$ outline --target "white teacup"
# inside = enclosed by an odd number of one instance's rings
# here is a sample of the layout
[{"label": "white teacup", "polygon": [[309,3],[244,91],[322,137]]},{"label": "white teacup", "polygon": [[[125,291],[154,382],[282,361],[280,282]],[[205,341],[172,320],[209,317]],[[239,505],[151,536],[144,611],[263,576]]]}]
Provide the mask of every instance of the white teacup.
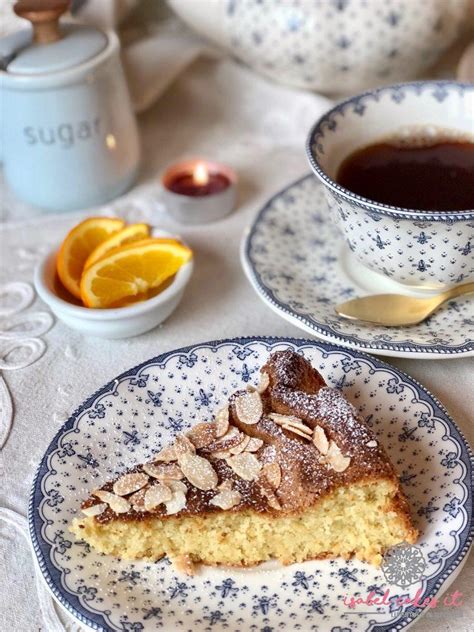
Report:
[{"label": "white teacup", "polygon": [[307,142],[307,153],[313,171],[324,184],[330,212],[341,229],[348,244],[358,261],[369,268],[403,284],[428,289],[442,288],[474,279],[474,210],[435,212],[405,209],[371,201],[344,188],[336,182],[336,175],[343,160],[355,150],[391,136],[417,132],[434,133],[441,129],[474,140],[474,85],[450,81],[423,81],[384,87],[356,96],[340,103],[320,118],[311,130]]}]

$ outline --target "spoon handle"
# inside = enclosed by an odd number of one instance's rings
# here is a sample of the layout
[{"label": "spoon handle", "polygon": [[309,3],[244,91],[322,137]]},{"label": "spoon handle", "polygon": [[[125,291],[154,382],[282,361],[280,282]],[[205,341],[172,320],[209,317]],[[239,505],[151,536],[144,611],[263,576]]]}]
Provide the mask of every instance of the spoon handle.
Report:
[{"label": "spoon handle", "polygon": [[469,282],[471,283],[466,283],[452,288],[443,293],[443,302],[445,301],[465,294],[474,293],[474,282]]}]

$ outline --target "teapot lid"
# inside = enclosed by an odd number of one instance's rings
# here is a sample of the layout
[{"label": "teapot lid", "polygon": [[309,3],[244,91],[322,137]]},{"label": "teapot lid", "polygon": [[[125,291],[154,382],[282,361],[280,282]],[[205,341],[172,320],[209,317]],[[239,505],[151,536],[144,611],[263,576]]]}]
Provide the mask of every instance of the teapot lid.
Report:
[{"label": "teapot lid", "polygon": [[25,30],[3,39],[0,48],[3,58],[8,58],[7,71],[16,74],[42,74],[63,71],[90,60],[107,47],[108,39],[105,33],[94,27],[71,23],[65,23],[59,24],[59,17],[69,8],[69,2],[65,0],[21,0],[15,4],[14,9],[19,16],[29,20],[32,24],[32,29]]}]

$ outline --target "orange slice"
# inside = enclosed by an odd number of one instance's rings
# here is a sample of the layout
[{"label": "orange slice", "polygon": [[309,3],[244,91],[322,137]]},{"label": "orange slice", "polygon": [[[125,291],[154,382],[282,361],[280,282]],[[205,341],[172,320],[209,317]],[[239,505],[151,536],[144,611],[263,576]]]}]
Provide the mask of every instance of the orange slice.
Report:
[{"label": "orange slice", "polygon": [[161,285],[178,271],[180,267],[189,261],[192,256],[192,251],[175,240],[169,239],[154,239],[150,238],[139,242],[115,249],[90,266],[84,271],[81,281],[81,297],[86,307],[103,308],[118,304],[130,297],[139,297],[150,290]]},{"label": "orange slice", "polygon": [[103,256],[108,256],[113,254],[117,251],[122,251],[127,248],[134,248],[138,246],[150,244],[148,243],[152,242],[157,243],[161,243],[174,244],[178,246],[183,246],[182,242],[175,238],[169,237],[151,237],[134,242],[122,245],[112,249]]},{"label": "orange slice", "polygon": [[118,247],[131,244],[149,237],[150,229],[148,225],[143,223],[138,223],[127,226],[104,241],[94,249],[85,262],[84,269],[88,267],[110,252],[112,250]]},{"label": "orange slice", "polygon": [[80,281],[85,262],[91,253],[103,242],[123,228],[125,224],[123,220],[116,218],[93,217],[85,220],[73,228],[67,235],[62,244],[58,253],[56,265],[59,278],[66,289],[77,298],[81,298],[80,287]]}]

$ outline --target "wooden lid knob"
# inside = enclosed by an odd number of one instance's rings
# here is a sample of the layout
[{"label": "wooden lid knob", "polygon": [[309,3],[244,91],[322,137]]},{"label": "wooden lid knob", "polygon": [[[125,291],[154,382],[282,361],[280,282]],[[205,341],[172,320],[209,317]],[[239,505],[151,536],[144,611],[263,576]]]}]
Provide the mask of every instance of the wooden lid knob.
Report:
[{"label": "wooden lid knob", "polygon": [[20,0],[15,3],[14,8],[15,13],[20,17],[28,20],[32,23],[33,29],[33,42],[39,44],[48,44],[59,40],[62,36],[59,27],[59,17],[68,10],[70,4],[69,0]]}]

